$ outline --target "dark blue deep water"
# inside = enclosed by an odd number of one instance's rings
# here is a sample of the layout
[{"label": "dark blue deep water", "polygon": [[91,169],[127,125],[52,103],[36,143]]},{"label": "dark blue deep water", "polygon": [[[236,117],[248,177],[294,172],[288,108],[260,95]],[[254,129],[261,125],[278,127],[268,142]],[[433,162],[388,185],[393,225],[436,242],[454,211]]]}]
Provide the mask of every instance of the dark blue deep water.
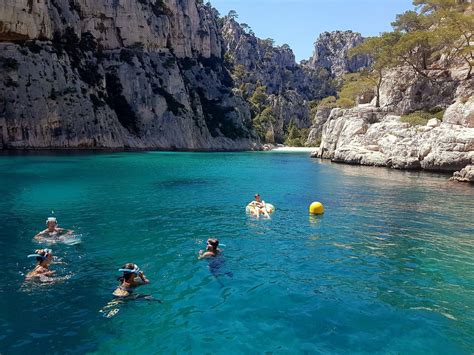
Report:
[{"label": "dark blue deep water", "polygon": [[[2,266],[0,289],[0,354],[49,353],[298,353],[471,354],[474,349],[474,187],[449,181],[446,175],[341,165],[311,159],[305,154],[264,153],[162,153],[64,154],[0,156],[0,254]],[[50,246],[63,263],[51,266],[64,280],[49,284],[24,283],[24,275],[35,263],[25,257],[41,246],[32,239],[53,209],[61,226],[73,228],[82,240],[78,245],[56,244]],[[111,301],[120,265],[134,261],[144,270],[152,283],[136,291],[164,301],[135,300],[109,307],[120,311],[110,319],[99,311]],[[256,220],[245,215],[245,206],[257,191],[277,208],[272,220]],[[209,236],[217,236],[225,246],[222,259],[210,263],[197,260],[197,253]],[[325,203],[326,215],[310,218],[307,205],[316,200]]]}]

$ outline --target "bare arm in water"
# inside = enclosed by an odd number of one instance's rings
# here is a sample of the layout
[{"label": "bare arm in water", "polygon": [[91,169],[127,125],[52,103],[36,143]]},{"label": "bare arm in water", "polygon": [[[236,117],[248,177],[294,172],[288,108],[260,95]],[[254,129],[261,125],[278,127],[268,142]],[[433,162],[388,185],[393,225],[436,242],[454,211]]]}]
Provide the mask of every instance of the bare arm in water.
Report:
[{"label": "bare arm in water", "polygon": [[204,259],[213,257],[216,255],[212,252],[205,251],[207,252],[205,252],[201,250],[200,249],[198,259]]},{"label": "bare arm in water", "polygon": [[75,232],[72,230],[68,230],[63,228],[57,227],[56,227],[53,232],[50,232],[48,228],[42,231],[35,235],[34,239],[39,240],[42,238],[47,237],[51,233],[56,233],[59,235],[64,235],[69,236],[67,235],[71,235]]},{"label": "bare arm in water", "polygon": [[137,282],[139,284],[147,284],[151,282],[146,278],[145,274],[141,271],[138,276],[138,278],[135,278],[135,282]]},{"label": "bare arm in water", "polygon": [[34,239],[39,239],[45,235],[48,231],[48,229],[46,229],[40,232],[35,235]]},{"label": "bare arm in water", "polygon": [[215,257],[220,253],[221,253],[221,249],[217,248],[215,252],[211,251],[206,251],[200,250],[199,253],[198,259],[205,259]]}]

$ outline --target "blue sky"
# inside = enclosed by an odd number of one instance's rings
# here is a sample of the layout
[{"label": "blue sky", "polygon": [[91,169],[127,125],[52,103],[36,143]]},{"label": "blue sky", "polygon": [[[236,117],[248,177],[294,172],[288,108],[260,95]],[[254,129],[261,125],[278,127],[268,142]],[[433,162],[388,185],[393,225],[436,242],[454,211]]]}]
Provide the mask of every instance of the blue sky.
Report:
[{"label": "blue sky", "polygon": [[337,30],[352,30],[366,36],[377,35],[381,32],[391,29],[390,23],[394,20],[396,15],[407,10],[413,9],[412,0],[211,0],[212,5],[224,16],[232,9],[236,11],[239,15],[238,21],[248,24],[259,38],[273,38],[278,45],[286,43],[292,48],[298,61],[309,58],[313,51],[313,44],[321,32]]}]

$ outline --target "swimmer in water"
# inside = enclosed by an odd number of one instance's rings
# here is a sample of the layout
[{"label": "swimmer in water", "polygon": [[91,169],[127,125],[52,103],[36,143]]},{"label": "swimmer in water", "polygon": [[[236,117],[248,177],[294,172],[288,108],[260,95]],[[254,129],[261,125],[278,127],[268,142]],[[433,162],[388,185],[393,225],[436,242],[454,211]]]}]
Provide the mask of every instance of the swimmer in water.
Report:
[{"label": "swimmer in water", "polygon": [[61,235],[69,235],[73,234],[73,230],[67,230],[63,228],[59,228],[57,220],[55,217],[49,217],[46,221],[47,228],[36,235],[35,235],[34,239],[39,240],[40,240],[47,237],[58,237]]},{"label": "swimmer in water", "polygon": [[49,266],[53,259],[53,255],[51,249],[40,249],[35,251],[35,254],[28,255],[28,258],[36,258],[37,264],[33,270],[29,272],[26,276],[26,280],[32,280],[37,278],[41,281],[52,281],[52,277],[55,271],[50,270]]},{"label": "swimmer in water", "polygon": [[112,294],[116,297],[109,302],[99,312],[103,314],[104,317],[111,318],[118,314],[120,310],[120,306],[131,300],[138,300],[155,301],[159,303],[163,303],[161,300],[157,299],[150,295],[133,294],[134,289],[139,286],[144,285],[150,282],[136,264],[130,263],[126,263],[119,271],[123,272],[123,276],[119,277],[120,284]]},{"label": "swimmer in water", "polygon": [[256,217],[259,218],[260,214],[262,214],[269,219],[270,219],[270,216],[267,211],[265,201],[261,200],[261,198],[259,194],[258,193],[253,197],[256,199],[249,204],[257,208],[255,208]]},{"label": "swimmer in water", "polygon": [[205,251],[201,250],[199,252],[199,259],[202,259],[216,257],[221,251],[218,247],[219,243],[218,239],[212,238],[211,238],[207,240],[206,250]]},{"label": "swimmer in water", "polygon": [[130,263],[126,263],[119,271],[123,272],[123,276],[119,277],[120,284],[113,293],[114,296],[119,297],[127,297],[131,295],[136,287],[143,285],[150,283],[149,282],[145,275],[139,268],[136,264]]}]

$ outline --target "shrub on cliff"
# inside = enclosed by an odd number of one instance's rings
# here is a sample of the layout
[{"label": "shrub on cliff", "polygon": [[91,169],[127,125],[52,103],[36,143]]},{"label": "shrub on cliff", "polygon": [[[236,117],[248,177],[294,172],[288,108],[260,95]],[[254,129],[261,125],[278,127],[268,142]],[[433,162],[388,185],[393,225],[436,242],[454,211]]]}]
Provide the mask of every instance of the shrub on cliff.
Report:
[{"label": "shrub on cliff", "polygon": [[296,124],[295,124],[293,120],[291,120],[287,128],[287,132],[285,141],[284,142],[285,145],[295,147],[303,147],[308,138],[309,133],[311,129],[305,128],[298,128]]},{"label": "shrub on cliff", "polygon": [[322,99],[319,104],[317,109],[322,108],[335,108],[337,107],[336,102],[337,100],[335,96],[329,96],[327,97]]},{"label": "shrub on cliff", "polygon": [[346,109],[354,107],[356,104],[355,100],[348,98],[340,98],[336,101],[336,105],[337,107]]},{"label": "shrub on cliff", "polygon": [[252,107],[256,112],[261,113],[265,108],[267,103],[268,97],[266,93],[266,86],[261,86],[260,84],[255,90],[249,101],[252,105]]},{"label": "shrub on cliff", "polygon": [[401,122],[408,123],[412,126],[421,125],[426,125],[429,120],[433,118],[438,118],[436,119],[442,120],[444,114],[444,110],[436,109],[437,108],[427,111],[420,110],[406,115],[401,116]]},{"label": "shrub on cliff", "polygon": [[255,132],[259,137],[262,142],[269,143],[275,143],[274,136],[274,125],[276,122],[275,116],[271,107],[265,107],[253,120],[253,127]]},{"label": "shrub on cliff", "polygon": [[363,71],[358,73],[351,73],[344,75],[342,88],[338,94],[339,98],[336,103],[336,107],[346,108],[350,108],[355,106],[358,102],[361,97],[369,96],[373,96],[373,82],[367,74]]}]

